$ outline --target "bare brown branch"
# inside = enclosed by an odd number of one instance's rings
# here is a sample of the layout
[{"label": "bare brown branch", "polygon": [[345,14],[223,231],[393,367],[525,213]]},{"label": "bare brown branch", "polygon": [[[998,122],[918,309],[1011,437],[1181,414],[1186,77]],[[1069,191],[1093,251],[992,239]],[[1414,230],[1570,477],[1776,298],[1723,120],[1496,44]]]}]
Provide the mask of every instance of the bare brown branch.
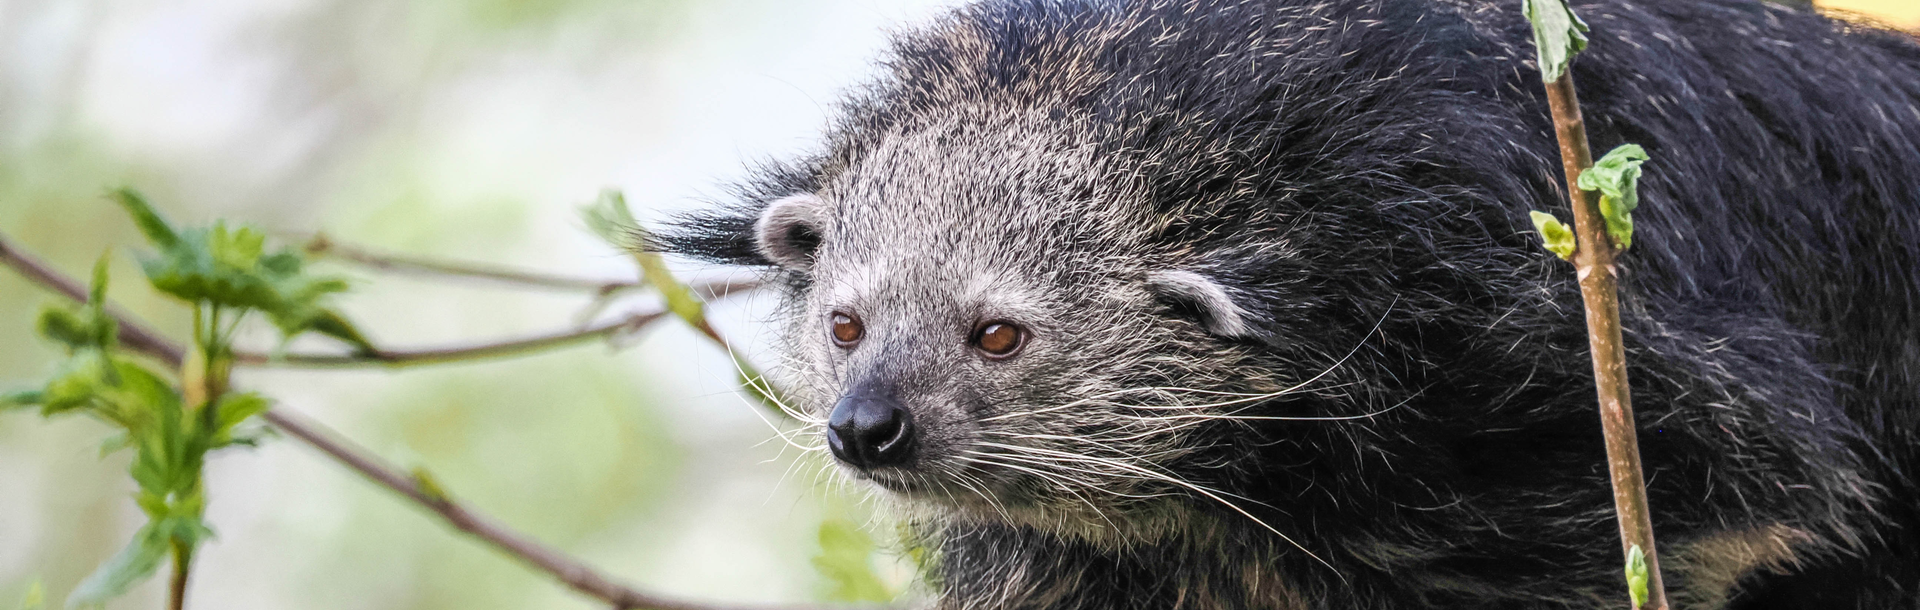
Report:
[{"label": "bare brown branch", "polygon": [[377,252],[336,242],[323,234],[316,234],[305,242],[303,249],[310,255],[327,257],[375,269],[399,273],[479,279],[525,286],[559,290],[586,291],[605,294],[642,286],[639,282],[569,277],[492,265]]},{"label": "bare brown branch", "polygon": [[254,352],[236,352],[235,359],[239,364],[257,366],[279,366],[309,368],[351,368],[380,367],[397,368],[512,356],[580,343],[635,331],[665,315],[664,311],[654,310],[631,314],[620,319],[580,329],[518,339],[443,348],[407,350],[385,350],[362,354],[324,355],[320,354],[291,354],[279,356]]},{"label": "bare brown branch", "polygon": [[1547,84],[1548,97],[1574,214],[1577,248],[1573,257],[1584,304],[1603,429],[1622,542],[1623,557],[1635,544],[1643,550],[1649,573],[1648,599],[1641,609],[1666,610],[1668,606],[1656,552],[1650,514],[1637,445],[1637,434],[1630,396],[1620,322],[1614,249],[1599,208],[1598,194],[1578,188],[1579,175],[1594,165],[1570,69],[1557,80]]}]

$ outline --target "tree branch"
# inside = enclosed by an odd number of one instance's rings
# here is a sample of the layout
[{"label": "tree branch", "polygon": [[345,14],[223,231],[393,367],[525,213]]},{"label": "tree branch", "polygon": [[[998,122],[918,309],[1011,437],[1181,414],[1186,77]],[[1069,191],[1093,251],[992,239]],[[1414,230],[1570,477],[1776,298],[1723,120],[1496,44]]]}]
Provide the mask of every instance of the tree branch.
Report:
[{"label": "tree branch", "polygon": [[1548,99],[1574,214],[1577,246],[1573,258],[1585,309],[1600,412],[1624,555],[1637,545],[1643,550],[1649,576],[1647,601],[1640,607],[1645,610],[1666,610],[1668,606],[1655,547],[1650,512],[1637,444],[1637,435],[1629,388],[1619,312],[1615,258],[1617,253],[1606,230],[1596,193],[1579,188],[1580,174],[1592,167],[1593,161],[1570,69],[1547,85]]},{"label": "tree branch", "polygon": [[398,368],[512,356],[599,339],[637,330],[665,315],[664,311],[654,310],[634,313],[620,319],[581,329],[512,340],[433,349],[405,350],[382,350],[372,353],[335,355],[313,354],[291,354],[278,356],[254,352],[235,352],[235,360],[238,364],[271,367],[278,366],[308,368],[346,368],[377,367]]},{"label": "tree branch", "polygon": [[[537,569],[548,573],[569,587],[621,609],[684,610],[732,610],[738,607],[673,600],[642,592],[613,581],[583,563],[531,539],[486,516],[470,510],[440,492],[424,489],[419,481],[320,426],[276,407],[261,415],[268,423],[317,449],[364,476],[428,509],[456,528]],[[87,295],[84,287],[11,245],[4,235],[0,234],[0,263],[12,268],[31,281],[75,301],[84,302]],[[119,323],[121,344],[129,349],[157,359],[176,369],[183,363],[183,349],[114,307],[106,308]],[[587,329],[602,334],[645,323],[641,315],[617,322],[614,328]],[[546,340],[549,346],[581,337],[545,337],[520,342],[516,351],[525,351],[530,343]],[[463,349],[469,354],[485,351],[489,355],[502,355],[502,344]],[[437,356],[416,356],[423,362],[463,350],[441,350],[413,354],[441,354]],[[806,610],[808,606],[793,606],[790,610]],[[651,320],[663,314],[657,312],[644,319]]]},{"label": "tree branch", "polygon": [[315,234],[302,247],[308,255],[328,257],[380,270],[401,273],[472,278],[557,290],[588,291],[600,294],[607,294],[641,286],[638,282],[567,277],[469,262],[445,260],[375,252],[335,242],[323,234]]}]

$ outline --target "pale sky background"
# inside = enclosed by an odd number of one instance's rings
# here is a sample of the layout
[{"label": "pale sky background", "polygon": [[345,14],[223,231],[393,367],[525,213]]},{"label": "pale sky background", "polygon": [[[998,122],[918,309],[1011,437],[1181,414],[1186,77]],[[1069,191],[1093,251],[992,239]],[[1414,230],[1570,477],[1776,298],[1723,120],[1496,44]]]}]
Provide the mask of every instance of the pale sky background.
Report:
[{"label": "pale sky background", "polygon": [[[392,251],[463,258],[592,277],[626,278],[630,263],[583,232],[574,210],[604,187],[621,188],[648,219],[699,204],[756,159],[787,156],[813,143],[838,92],[864,79],[888,29],[924,21],[949,0],[0,0],[0,230],[74,275],[113,248],[116,298],[174,337],[185,336],[186,310],[144,288],[129,253],[142,247],[127,221],[99,195],[108,185],[135,185],[182,225],[226,218],[294,236],[324,231],[338,240]],[[243,371],[236,380],[338,430],[394,463],[429,466],[454,495],[637,586],[693,599],[761,602],[822,600],[830,585],[811,565],[823,521],[869,523],[863,504],[819,482],[820,461],[799,459],[732,389],[729,360],[679,327],[664,323],[617,352],[593,346],[522,360],[397,372]],[[209,467],[210,519],[220,535],[197,558],[190,606],[204,609],[599,608],[465,537],[288,438],[216,455]],[[42,582],[55,603],[140,525],[123,454],[98,456],[107,428],[80,417],[46,421],[31,413],[0,413],[0,609],[9,608],[31,582]],[[564,329],[585,298],[386,276],[333,266],[357,281],[343,306],[386,346],[438,345]],[[25,387],[46,375],[56,354],[31,332],[33,312],[50,299],[9,273],[0,272],[0,390]],[[759,362],[774,364],[763,343],[765,304],[746,297],[717,307],[718,325]],[[1920,28],[1920,0],[1833,0],[1827,6],[1877,15],[1886,22]],[[159,608],[163,576],[109,608]],[[900,560],[881,553],[872,562],[897,588],[907,579]],[[719,272],[688,266],[695,278]],[[614,311],[649,306],[639,298]]]}]

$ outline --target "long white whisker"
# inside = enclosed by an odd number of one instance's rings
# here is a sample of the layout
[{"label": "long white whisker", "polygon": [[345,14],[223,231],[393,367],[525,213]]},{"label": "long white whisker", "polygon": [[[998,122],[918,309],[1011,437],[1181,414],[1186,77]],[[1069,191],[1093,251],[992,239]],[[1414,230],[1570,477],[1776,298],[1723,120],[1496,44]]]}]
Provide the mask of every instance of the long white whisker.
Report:
[{"label": "long white whisker", "polygon": [[1329,563],[1286,535],[1236,504],[1225,499],[1222,495],[1231,496],[1252,502],[1260,503],[1250,499],[1198,485],[1172,476],[1139,466],[1095,457],[1036,448],[985,442],[980,442],[981,446],[990,446],[1033,455],[1052,453],[1058,457],[1099,463],[1141,474],[1186,488],[1224,505],[1266,529],[1327,568],[1344,581],[1344,576]]},{"label": "long white whisker", "polygon": [[[1235,400],[1222,402],[1210,406],[1222,406],[1269,399],[1285,395],[1301,389],[1332,373],[1352,358],[1381,327],[1397,301],[1397,296],[1372,328],[1343,356],[1331,365],[1315,375],[1290,387],[1264,394],[1228,393],[1242,397]],[[1055,406],[1037,410],[1013,412],[981,419],[986,422],[1017,417],[1029,417],[1034,415],[1062,410],[1115,395],[1137,392],[1174,390],[1201,393],[1219,393],[1215,391],[1186,388],[1172,388],[1154,387],[1150,388],[1129,388],[1110,391],[1079,399]]]},{"label": "long white whisker", "polygon": [[982,463],[1029,473],[1055,485],[1087,506],[1093,513],[1104,521],[1117,532],[1124,531],[1093,502],[1074,488],[1073,482],[1081,486],[1104,491],[1109,491],[1072,478],[1062,476],[1057,473],[1050,473],[1037,469],[999,461],[991,458],[1010,456],[996,455],[973,452],[975,461]]}]

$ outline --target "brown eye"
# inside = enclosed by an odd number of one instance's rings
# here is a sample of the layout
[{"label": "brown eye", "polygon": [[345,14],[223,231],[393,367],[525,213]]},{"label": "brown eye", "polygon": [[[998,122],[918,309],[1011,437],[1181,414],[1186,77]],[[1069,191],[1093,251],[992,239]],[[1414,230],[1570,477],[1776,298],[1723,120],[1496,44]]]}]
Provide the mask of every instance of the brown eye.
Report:
[{"label": "brown eye", "polygon": [[986,355],[993,358],[1006,358],[1017,352],[1022,346],[1026,338],[1026,331],[1020,327],[1008,322],[994,321],[982,325],[976,332],[972,343]]},{"label": "brown eye", "polygon": [[864,337],[864,327],[858,318],[849,313],[841,312],[834,312],[830,317],[831,325],[830,332],[835,342],[842,347],[851,347]]}]

